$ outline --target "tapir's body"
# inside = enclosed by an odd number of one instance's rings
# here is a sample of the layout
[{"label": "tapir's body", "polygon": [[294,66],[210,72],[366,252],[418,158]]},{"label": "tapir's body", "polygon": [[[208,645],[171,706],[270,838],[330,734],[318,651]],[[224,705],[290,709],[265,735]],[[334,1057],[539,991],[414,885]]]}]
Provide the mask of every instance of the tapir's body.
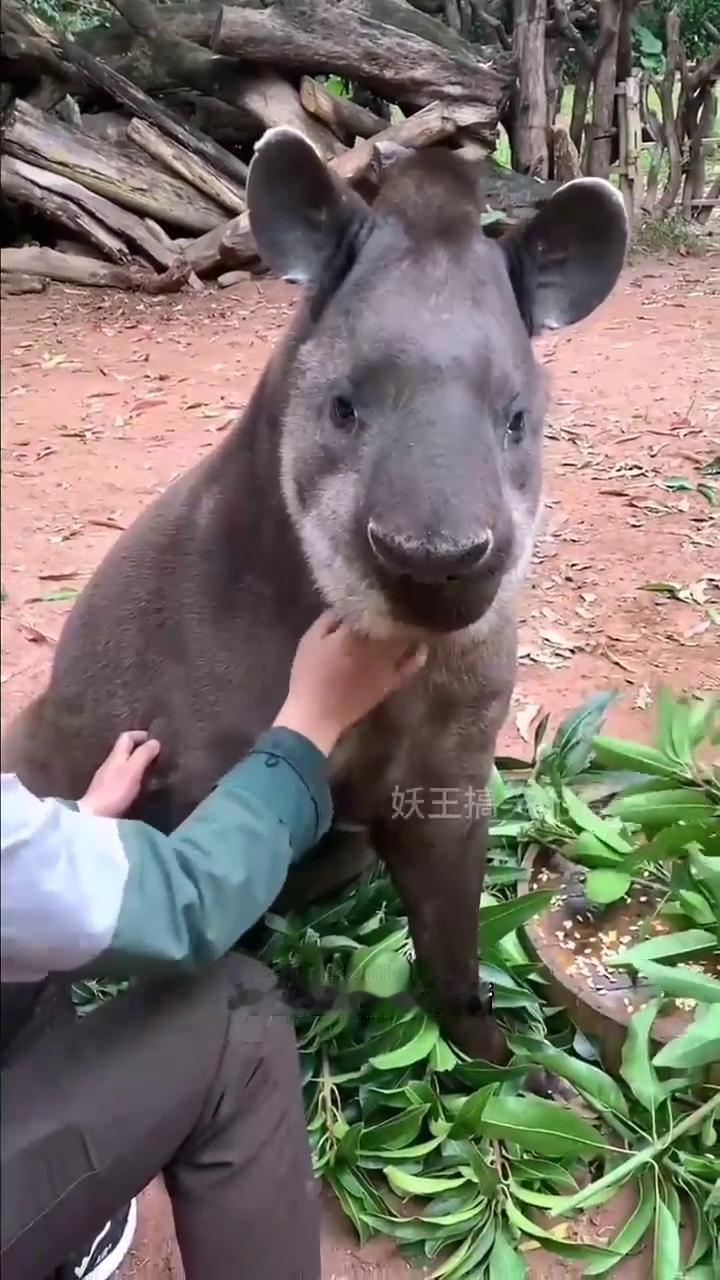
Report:
[{"label": "tapir's body", "polygon": [[[515,667],[514,594],[529,555],[539,502],[543,391],[528,339],[528,306],[498,245],[483,245],[479,224],[466,231],[468,185],[462,169],[425,170],[425,212],[407,199],[408,183],[420,183],[424,170],[408,167],[374,223],[287,131],[276,131],[284,182],[311,214],[298,228],[267,215],[267,235],[257,229],[272,193],[263,170],[255,177],[255,232],[272,265],[313,285],[282,347],[274,354],[240,424],[213,454],[172,486],[118,541],[75,606],[60,640],[48,691],[11,728],[4,763],[40,794],[79,795],[120,730],[145,727],[162,741],[162,757],[136,814],[167,830],[181,821],[272,720],[284,696],[295,645],[328,601],[370,630],[400,629],[431,640],[426,669],[342,742],[331,763],[338,824],[364,826],[390,870],[408,913],[418,958],[434,985],[450,1034],[478,1056],[497,1056],[501,1045],[478,997],[477,911],[483,876],[487,810],[483,800],[498,734],[511,696]],[[601,292],[607,294],[621,266],[625,222],[613,226],[613,254]],[[304,873],[312,893],[329,883],[321,858]],[[423,307],[402,281],[421,273]],[[455,171],[457,211],[442,215],[442,200],[452,197]],[[313,279],[323,235],[333,240]],[[488,291],[499,317],[486,314]],[[333,393],[326,416],[325,383]],[[569,312],[593,309],[575,301]]]}]

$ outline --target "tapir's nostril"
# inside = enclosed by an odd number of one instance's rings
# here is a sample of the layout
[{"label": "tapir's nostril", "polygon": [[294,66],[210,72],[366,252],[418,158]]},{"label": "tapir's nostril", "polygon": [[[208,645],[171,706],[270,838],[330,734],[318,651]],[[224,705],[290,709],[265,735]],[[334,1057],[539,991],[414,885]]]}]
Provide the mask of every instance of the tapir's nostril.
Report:
[{"label": "tapir's nostril", "polygon": [[384,569],[397,576],[404,575],[416,581],[430,583],[441,583],[465,577],[480,570],[490,555],[493,544],[493,535],[491,529],[485,529],[481,535],[472,540],[461,544],[448,542],[420,543],[406,536],[381,530],[371,519],[367,527],[367,538],[375,558]]}]

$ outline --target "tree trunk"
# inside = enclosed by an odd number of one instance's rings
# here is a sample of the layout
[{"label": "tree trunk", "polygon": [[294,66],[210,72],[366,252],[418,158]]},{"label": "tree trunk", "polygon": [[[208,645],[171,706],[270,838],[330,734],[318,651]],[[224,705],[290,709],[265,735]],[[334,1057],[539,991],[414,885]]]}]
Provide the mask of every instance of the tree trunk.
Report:
[{"label": "tree trunk", "polygon": [[[632,23],[635,10],[637,6],[637,0],[621,0],[621,8],[619,17],[616,74],[616,85],[620,85],[632,75],[633,64],[632,43]],[[616,163],[619,157],[620,139],[620,129],[619,112],[621,108],[621,101],[620,96],[616,94],[614,102],[612,123],[613,127],[613,135],[611,149],[611,163]]]},{"label": "tree trunk", "polygon": [[[677,10],[673,9],[668,13],[666,25],[667,39],[666,70],[658,89],[662,112],[665,141],[670,168],[667,183],[657,203],[656,213],[659,218],[666,216],[671,210],[679,194],[682,181],[682,154],[678,132],[674,94],[676,76],[681,66],[682,52],[680,42],[680,18]],[[681,87],[680,99],[677,109],[677,118],[683,113],[683,91]]]},{"label": "tree trunk", "polygon": [[245,207],[245,201],[239,190],[202,160],[166,137],[159,131],[144,121],[134,117],[129,123],[127,131],[128,138],[145,152],[218,204],[234,213],[241,212]]},{"label": "tree trunk", "polygon": [[563,41],[546,37],[545,44],[545,81],[547,106],[546,117],[547,129],[552,130],[555,126],[557,117],[561,106],[563,83],[563,75],[567,53],[567,47]]},{"label": "tree trunk", "polygon": [[81,208],[65,196],[36,184],[21,169],[21,163],[8,156],[3,156],[0,162],[0,175],[4,197],[30,207],[51,221],[59,223],[81,238],[96,246],[104,256],[114,262],[121,263],[130,261],[132,256],[126,244],[92,215]]},{"label": "tree trunk", "polygon": [[706,84],[696,91],[692,98],[692,112],[694,117],[690,126],[688,166],[683,191],[683,216],[688,220],[694,217],[705,189],[705,142],[713,133],[717,111],[717,94],[712,84]]},{"label": "tree trunk", "polygon": [[611,161],[613,131],[612,127],[615,99],[619,24],[622,0],[601,0],[599,44],[602,41],[602,52],[595,68],[593,102],[593,117],[588,133],[587,157],[585,169],[589,175],[608,179]]},{"label": "tree trunk", "polygon": [[96,259],[57,252],[53,249],[29,246],[21,248],[5,248],[0,251],[0,269],[5,273],[39,277],[65,283],[124,289],[134,289],[142,286],[142,274],[133,268],[105,263]]},{"label": "tree trunk", "polygon": [[582,62],[579,67],[573,95],[573,102],[570,126],[570,137],[579,153],[582,153],[589,96],[592,82],[592,68]]},{"label": "tree trunk", "polygon": [[356,104],[349,98],[332,94],[314,79],[304,75],[300,88],[300,99],[303,107],[311,115],[324,123],[344,143],[350,145],[355,137],[367,139],[386,129],[386,121],[365,108]]},{"label": "tree trunk", "polygon": [[547,16],[547,0],[514,0],[514,28],[513,43],[518,65],[518,80],[515,105],[512,144],[514,169],[537,178],[546,179],[548,175],[547,120],[547,101],[545,79],[545,35]]},{"label": "tree trunk", "polygon": [[563,183],[582,177],[582,171],[579,154],[567,130],[557,125],[552,132],[553,176],[555,180]]},{"label": "tree trunk", "polygon": [[705,197],[702,205],[696,208],[695,213],[695,220],[699,225],[704,226],[716,207],[716,203],[720,197],[720,177],[717,177],[710,186]]},{"label": "tree trunk", "polygon": [[[508,75],[482,63],[463,41],[458,48],[443,48],[414,33],[389,24],[364,15],[364,4],[334,4],[324,0],[277,0],[269,9],[258,10],[226,6],[221,9],[212,38],[212,47],[216,52],[271,65],[297,73],[322,74],[331,66],[337,74],[365,84],[381,96],[406,105],[423,106],[435,99],[480,101],[498,109],[511,88]],[[407,10],[396,0],[375,0],[373,10]],[[435,25],[434,20],[415,13],[414,17]]]},{"label": "tree trunk", "polygon": [[37,112],[21,100],[17,100],[5,122],[4,148],[6,152],[32,164],[36,164],[77,181],[83,186],[136,212],[197,233],[215,226],[223,220],[223,211],[191,187],[150,164],[142,152],[130,147],[111,146]]},{"label": "tree trunk", "polygon": [[166,246],[167,237],[164,232],[162,241],[152,233],[144,220],[83,186],[59,174],[6,155],[2,159],[3,166],[9,166],[36,187],[58,194],[87,210],[90,214],[123,239],[137,246],[150,261],[162,267],[167,267],[177,255],[175,250]]}]

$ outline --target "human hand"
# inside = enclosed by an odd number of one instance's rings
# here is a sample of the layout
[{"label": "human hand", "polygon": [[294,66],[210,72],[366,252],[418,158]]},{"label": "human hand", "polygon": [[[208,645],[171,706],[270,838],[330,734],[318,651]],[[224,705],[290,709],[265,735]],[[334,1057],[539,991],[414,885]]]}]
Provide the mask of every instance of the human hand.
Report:
[{"label": "human hand", "polygon": [[409,646],[406,640],[371,638],[352,631],[333,611],[327,611],[313,624],[300,641],[292,667],[288,695],[275,721],[275,725],[293,729],[313,742],[328,756],[342,733],[364,717],[422,667],[428,654],[425,646]]},{"label": "human hand", "polygon": [[160,743],[154,739],[150,739],[145,731],[132,730],[123,733],[119,736],[111,752],[95,774],[86,793],[78,803],[79,810],[99,816],[119,817],[128,809],[139,793],[145,771],[160,752]]}]

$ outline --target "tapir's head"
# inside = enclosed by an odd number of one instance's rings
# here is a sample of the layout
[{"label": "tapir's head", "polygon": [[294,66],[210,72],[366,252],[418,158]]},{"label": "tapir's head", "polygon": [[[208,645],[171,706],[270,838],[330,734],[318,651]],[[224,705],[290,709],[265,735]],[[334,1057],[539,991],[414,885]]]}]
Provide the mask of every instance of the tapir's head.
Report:
[{"label": "tapir's head", "polygon": [[487,237],[481,224],[482,203],[470,165],[448,152],[428,152],[395,162],[372,209],[333,176],[308,142],[290,129],[266,133],[249,170],[248,199],[252,231],[263,258],[278,274],[307,286],[309,297],[286,387],[280,448],[284,499],[317,583],[326,600],[376,632],[397,624],[446,634],[475,624],[517,583],[530,557],[540,497],[544,390],[530,341],[536,334],[575,323],[593,311],[611,292],[623,264],[628,230],[622,201],[607,182],[589,179],[570,183],[558,191],[523,229],[498,240]]}]

